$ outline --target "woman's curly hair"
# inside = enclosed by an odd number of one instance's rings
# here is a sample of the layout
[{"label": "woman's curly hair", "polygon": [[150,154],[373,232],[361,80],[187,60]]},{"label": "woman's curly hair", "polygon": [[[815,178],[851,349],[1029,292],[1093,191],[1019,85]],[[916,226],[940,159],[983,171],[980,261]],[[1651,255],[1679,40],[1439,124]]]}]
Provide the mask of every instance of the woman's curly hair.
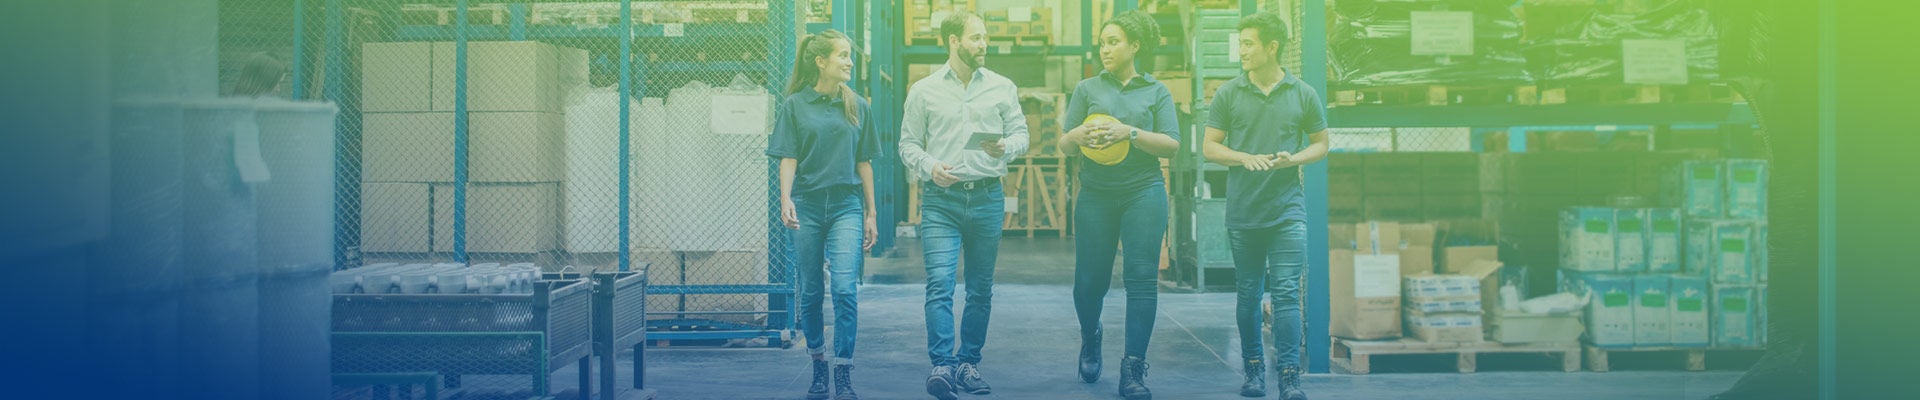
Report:
[{"label": "woman's curly hair", "polygon": [[1153,50],[1159,46],[1161,38],[1161,31],[1157,23],[1150,15],[1138,10],[1126,12],[1106,21],[1102,26],[1112,25],[1120,28],[1129,42],[1137,44],[1140,48],[1135,54],[1136,65],[1144,72],[1153,70]]}]

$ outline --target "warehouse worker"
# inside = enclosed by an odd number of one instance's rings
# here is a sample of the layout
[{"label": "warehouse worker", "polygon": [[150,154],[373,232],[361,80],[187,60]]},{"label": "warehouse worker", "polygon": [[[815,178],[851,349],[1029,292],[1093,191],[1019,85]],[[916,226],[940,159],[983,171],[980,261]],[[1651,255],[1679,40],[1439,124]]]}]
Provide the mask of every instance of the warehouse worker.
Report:
[{"label": "warehouse worker", "polygon": [[[939,29],[950,54],[945,64],[911,86],[904,105],[900,153],[906,168],[921,185],[922,195],[920,235],[927,275],[925,309],[929,356],[934,369],[925,382],[929,395],[948,400],[957,398],[956,392],[987,395],[991,390],[978,371],[991,313],[993,275],[1004,222],[1004,195],[999,179],[1006,174],[1008,162],[1026,151],[1029,136],[1013,82],[985,68],[985,27],[981,17],[960,11],[942,21]],[[964,258],[966,303],[958,331],[959,344],[956,351],[953,306],[955,281]]]},{"label": "warehouse worker", "polygon": [[836,400],[858,399],[850,381],[857,326],[857,273],[865,252],[875,244],[877,231],[871,161],[881,154],[878,134],[869,119],[869,104],[844,84],[850,80],[852,67],[850,41],[841,33],[830,29],[802,40],[789,85],[777,110],[776,125],[765,154],[780,159],[781,221],[793,232],[800,275],[800,320],[812,362],[813,375],[807,398],[826,399],[829,382],[822,317],[823,285],[830,281],[835,310],[832,379]]},{"label": "warehouse worker", "polygon": [[1102,24],[1097,40],[1104,69],[1099,75],[1079,82],[1071,95],[1063,124],[1069,131],[1060,138],[1059,147],[1070,157],[1081,157],[1080,194],[1075,200],[1075,276],[1073,298],[1081,332],[1082,346],[1079,359],[1079,376],[1087,383],[1096,382],[1100,376],[1102,331],[1100,316],[1110,284],[1117,247],[1125,249],[1122,259],[1123,285],[1126,291],[1125,350],[1120,369],[1119,392],[1127,400],[1152,398],[1144,382],[1147,366],[1145,357],[1157,310],[1157,273],[1168,217],[1168,200],[1159,160],[1174,156],[1180,141],[1176,111],[1169,88],[1135,66],[1136,57],[1149,59],[1160,38],[1159,27],[1148,14],[1132,10]]},{"label": "warehouse worker", "polygon": [[1286,24],[1276,13],[1264,12],[1243,18],[1238,25],[1242,68],[1246,73],[1221,85],[1215,94],[1202,148],[1207,160],[1228,167],[1226,223],[1236,268],[1237,302],[1236,315],[1244,362],[1242,396],[1262,397],[1266,394],[1261,304],[1263,293],[1271,295],[1273,341],[1277,361],[1274,365],[1281,399],[1306,399],[1299,383],[1303,331],[1300,296],[1306,265],[1306,215],[1300,166],[1324,159],[1328,148],[1324,105],[1318,92],[1278,65],[1289,35]]}]

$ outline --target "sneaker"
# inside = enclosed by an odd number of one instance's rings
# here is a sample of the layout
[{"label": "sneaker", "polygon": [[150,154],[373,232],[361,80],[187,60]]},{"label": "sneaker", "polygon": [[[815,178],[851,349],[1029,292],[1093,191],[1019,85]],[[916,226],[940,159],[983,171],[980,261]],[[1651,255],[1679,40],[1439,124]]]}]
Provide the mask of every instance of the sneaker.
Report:
[{"label": "sneaker", "polygon": [[975,395],[983,395],[991,393],[991,388],[981,377],[977,368],[974,364],[968,363],[961,363],[958,369],[958,386],[960,391]]},{"label": "sneaker", "polygon": [[941,400],[957,400],[956,385],[954,382],[954,372],[952,367],[942,366],[933,367],[932,371],[926,382],[927,393]]}]

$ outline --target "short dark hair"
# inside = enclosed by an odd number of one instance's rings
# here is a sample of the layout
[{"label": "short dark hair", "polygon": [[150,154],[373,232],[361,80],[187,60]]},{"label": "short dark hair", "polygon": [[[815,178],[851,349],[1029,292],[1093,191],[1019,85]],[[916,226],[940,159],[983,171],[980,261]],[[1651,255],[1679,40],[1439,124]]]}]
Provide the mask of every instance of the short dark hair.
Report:
[{"label": "short dark hair", "polygon": [[1258,34],[1262,45],[1267,41],[1277,41],[1280,50],[1276,52],[1276,62],[1281,57],[1290,41],[1290,32],[1284,19],[1274,12],[1266,11],[1247,16],[1241,19],[1237,26],[1237,30],[1243,31],[1247,29],[1254,29]]},{"label": "short dark hair", "polygon": [[954,43],[945,41],[951,37],[964,35],[964,31],[967,23],[980,17],[968,11],[955,11],[940,22],[939,26],[940,38],[943,42],[950,46]]}]

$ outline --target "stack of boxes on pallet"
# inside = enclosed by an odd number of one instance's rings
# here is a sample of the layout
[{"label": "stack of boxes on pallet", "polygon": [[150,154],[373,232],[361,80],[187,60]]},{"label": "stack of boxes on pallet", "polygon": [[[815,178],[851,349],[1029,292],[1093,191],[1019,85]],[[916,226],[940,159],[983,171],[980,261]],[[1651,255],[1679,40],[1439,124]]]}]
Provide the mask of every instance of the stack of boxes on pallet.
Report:
[{"label": "stack of boxes on pallet", "polygon": [[1750,348],[1764,346],[1766,270],[1765,222],[1766,162],[1757,160],[1731,160],[1723,161],[1689,161],[1674,174],[1681,178],[1682,209],[1575,207],[1564,212],[1560,227],[1562,243],[1562,290],[1589,295],[1588,342],[1601,348],[1672,347]]},{"label": "stack of boxes on pallet", "polygon": [[1494,224],[1486,220],[1461,219],[1418,223],[1372,221],[1361,223],[1337,223],[1329,226],[1330,304],[1332,308],[1331,334],[1352,340],[1384,340],[1405,336],[1432,343],[1481,343],[1490,337],[1501,343],[1570,343],[1580,332],[1564,328],[1574,317],[1563,315],[1511,315],[1514,323],[1505,323],[1499,306],[1513,301],[1499,299],[1504,279],[1498,246],[1492,243]]},{"label": "stack of boxes on pallet", "polygon": [[1409,221],[1480,218],[1483,214],[1481,183],[1482,156],[1473,153],[1418,152],[1394,153],[1339,153],[1328,158],[1329,181],[1337,183],[1329,187],[1329,218],[1335,221],[1376,220]]},{"label": "stack of boxes on pallet", "polygon": [[[564,93],[567,87],[586,81],[586,52],[534,42],[473,42],[468,45],[467,105],[468,131],[466,214],[466,251],[478,253],[541,253],[558,248],[559,183],[563,180]],[[453,251],[455,99],[455,51],[452,43],[366,43],[362,58],[362,202],[361,251],[365,253],[424,253]]]}]

